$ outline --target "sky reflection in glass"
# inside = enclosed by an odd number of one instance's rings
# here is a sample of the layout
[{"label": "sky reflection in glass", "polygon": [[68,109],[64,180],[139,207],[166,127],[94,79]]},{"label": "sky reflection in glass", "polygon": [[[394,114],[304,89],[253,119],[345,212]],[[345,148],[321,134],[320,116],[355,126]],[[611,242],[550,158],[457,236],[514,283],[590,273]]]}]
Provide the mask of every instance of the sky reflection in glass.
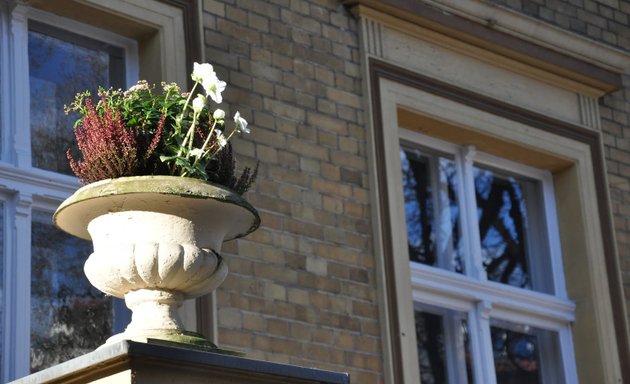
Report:
[{"label": "sky reflection in glass", "polygon": [[410,260],[416,262],[462,273],[464,269],[461,246],[461,237],[459,227],[455,166],[452,160],[435,155],[422,153],[418,150],[402,148],[400,152],[405,203],[406,221]]},{"label": "sky reflection in glass", "polygon": [[532,183],[528,181],[518,180],[513,177],[503,176],[490,170],[475,167],[474,172],[474,178],[476,193],[479,227],[483,265],[486,271],[488,280],[528,289],[532,289],[529,273],[527,241],[526,237],[527,223],[527,214],[526,201],[523,192],[523,183]]},{"label": "sky reflection in glass", "polygon": [[109,56],[107,52],[87,48],[68,41],[31,30],[28,37],[29,51],[29,62],[32,162],[33,166],[61,173],[72,174],[65,153],[72,141],[72,126],[78,115],[64,115],[63,106],[70,103],[77,92],[88,90],[95,94],[99,86],[109,87]]}]

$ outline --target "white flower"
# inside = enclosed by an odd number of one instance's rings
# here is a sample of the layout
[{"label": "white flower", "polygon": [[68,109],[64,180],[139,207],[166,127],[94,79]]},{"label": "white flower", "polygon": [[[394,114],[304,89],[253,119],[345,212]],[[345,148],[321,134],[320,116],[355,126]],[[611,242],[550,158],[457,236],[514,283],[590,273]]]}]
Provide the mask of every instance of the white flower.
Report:
[{"label": "white flower", "polygon": [[178,94],[182,91],[180,89],[179,87],[176,83],[172,82],[170,83],[162,82],[161,84],[164,92],[172,92]]},{"label": "white flower", "polygon": [[223,134],[221,130],[217,129],[215,129],[217,136],[218,143],[221,148],[224,148],[227,144],[227,140],[225,136]]},{"label": "white flower", "polygon": [[204,152],[202,149],[198,148],[194,148],[190,151],[190,155],[194,157],[201,158],[199,157],[203,156]]},{"label": "white flower", "polygon": [[193,71],[191,75],[192,80],[196,82],[203,82],[204,79],[208,77],[216,76],[212,65],[207,63],[200,64],[196,62],[194,64]]},{"label": "white flower", "polygon": [[221,109],[217,109],[213,114],[213,119],[219,121],[223,121],[225,118],[225,112]]},{"label": "white flower", "polygon": [[227,84],[223,81],[220,81],[216,76],[211,79],[207,79],[202,82],[202,85],[206,91],[206,94],[212,98],[216,102],[214,103],[220,104],[222,101],[222,97],[221,93],[225,90]]},{"label": "white flower", "polygon": [[237,111],[235,115],[234,116],[234,121],[236,125],[236,128],[237,132],[243,132],[248,134],[252,131],[248,128],[247,127],[248,123],[245,119],[240,116],[240,112]]},{"label": "white flower", "polygon": [[195,62],[193,71],[191,77],[193,81],[201,83],[207,95],[211,97],[218,104],[222,102],[222,98],[221,93],[226,89],[226,82],[219,80],[212,66],[208,63],[200,64]]},{"label": "white flower", "polygon": [[136,92],[146,91],[150,90],[150,87],[146,80],[139,80],[135,85],[131,87],[126,91],[124,92],[124,96],[127,96],[132,93],[138,93]]},{"label": "white flower", "polygon": [[202,94],[198,94],[196,98],[193,100],[192,105],[193,111],[198,114],[202,111],[205,106],[206,101],[206,97]]}]

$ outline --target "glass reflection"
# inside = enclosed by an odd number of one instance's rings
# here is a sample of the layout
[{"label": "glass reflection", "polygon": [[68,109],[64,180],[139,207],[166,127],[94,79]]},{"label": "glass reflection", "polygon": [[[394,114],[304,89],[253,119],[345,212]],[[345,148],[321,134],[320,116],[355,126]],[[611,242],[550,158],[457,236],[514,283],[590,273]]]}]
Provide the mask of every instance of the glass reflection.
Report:
[{"label": "glass reflection", "polygon": [[528,223],[526,200],[524,192],[526,183],[531,188],[535,182],[527,180],[519,180],[513,177],[503,176],[490,170],[479,168],[474,168],[474,175],[483,265],[486,271],[488,280],[528,289],[532,288],[529,269],[527,240],[526,236]]},{"label": "glass reflection", "polygon": [[546,382],[556,383],[564,382],[562,372],[558,338],[555,332],[503,321],[491,320],[491,335],[496,375],[498,384],[536,384]]},{"label": "glass reflection", "polygon": [[468,325],[464,314],[454,311],[439,309],[439,314],[428,312],[422,309],[415,309],[415,321],[420,374],[422,383],[437,384],[444,384],[448,383],[459,384],[473,383],[472,374],[472,362],[469,343]]},{"label": "glass reflection", "polygon": [[33,210],[32,227],[31,335],[31,370],[35,372],[91,351],[102,344],[112,333],[112,301],[90,285],[83,273],[83,263],[92,250],[90,243],[61,232],[51,224],[51,214]]},{"label": "glass reflection", "polygon": [[28,36],[31,134],[32,166],[62,173],[72,174],[64,151],[71,146],[73,123],[78,118],[76,114],[64,115],[63,106],[71,102],[77,92],[88,90],[95,94],[99,87],[122,86],[124,77],[121,49],[114,48],[102,43],[34,22],[29,22],[30,29]]},{"label": "glass reflection", "polygon": [[455,271],[463,274],[464,266],[461,247],[459,223],[459,210],[457,202],[457,185],[455,165],[451,159],[432,154],[424,153],[417,149],[401,148],[400,154],[405,205],[408,246],[411,261]]}]

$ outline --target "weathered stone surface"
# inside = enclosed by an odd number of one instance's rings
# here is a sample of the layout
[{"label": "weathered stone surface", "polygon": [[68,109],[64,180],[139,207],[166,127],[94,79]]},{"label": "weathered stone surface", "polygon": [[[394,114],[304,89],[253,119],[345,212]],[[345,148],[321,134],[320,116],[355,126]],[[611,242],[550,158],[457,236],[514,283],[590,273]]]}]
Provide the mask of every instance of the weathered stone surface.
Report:
[{"label": "weathered stone surface", "polygon": [[114,344],[104,346],[90,353],[15,381],[14,384],[71,383],[77,384],[92,383],[104,384],[109,383],[159,384],[176,383],[199,384],[203,383],[224,384],[234,383],[243,384],[262,384],[281,383],[304,384],[349,384],[348,374],[267,362],[234,356],[233,352],[213,353],[190,349],[185,349],[176,344],[139,343],[128,341],[121,341]]}]

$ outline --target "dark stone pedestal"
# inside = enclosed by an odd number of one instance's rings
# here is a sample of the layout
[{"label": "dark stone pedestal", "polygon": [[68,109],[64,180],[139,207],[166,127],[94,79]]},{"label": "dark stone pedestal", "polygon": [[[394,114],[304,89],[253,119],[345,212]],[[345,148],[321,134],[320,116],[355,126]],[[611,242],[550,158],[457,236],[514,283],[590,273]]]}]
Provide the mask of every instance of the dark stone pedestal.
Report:
[{"label": "dark stone pedestal", "polygon": [[226,384],[230,383],[251,384],[287,383],[298,384],[349,384],[349,378],[347,374],[255,360],[229,355],[182,348],[177,346],[122,341],[117,343],[104,346],[95,351],[50,368],[15,381],[20,384],[33,383],[90,383],[107,384],[111,383],[158,384],[166,383],[215,384]]}]

